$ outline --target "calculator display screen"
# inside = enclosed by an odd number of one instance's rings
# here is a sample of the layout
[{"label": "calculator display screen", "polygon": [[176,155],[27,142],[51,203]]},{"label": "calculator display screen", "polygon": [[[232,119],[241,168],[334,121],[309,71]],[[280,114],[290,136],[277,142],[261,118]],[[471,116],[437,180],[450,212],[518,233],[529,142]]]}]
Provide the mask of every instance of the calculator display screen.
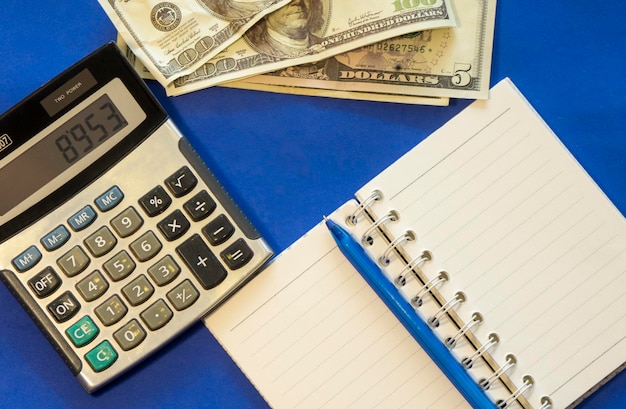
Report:
[{"label": "calculator display screen", "polygon": [[60,126],[45,136],[0,170],[0,192],[4,192],[3,198],[0,202],[0,217],[65,171],[82,160],[92,151],[126,127],[129,123],[106,93],[98,98]]}]

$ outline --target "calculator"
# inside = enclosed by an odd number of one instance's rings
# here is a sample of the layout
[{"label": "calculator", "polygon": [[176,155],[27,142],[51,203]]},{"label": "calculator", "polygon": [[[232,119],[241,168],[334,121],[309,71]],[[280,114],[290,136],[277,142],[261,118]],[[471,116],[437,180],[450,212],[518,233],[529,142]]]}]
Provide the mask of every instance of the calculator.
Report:
[{"label": "calculator", "polygon": [[217,306],[258,272],[273,253],[269,246],[190,145],[113,42],[108,43],[53,79],[0,117],[0,278],[27,312],[87,392],[91,393],[151,354]]}]

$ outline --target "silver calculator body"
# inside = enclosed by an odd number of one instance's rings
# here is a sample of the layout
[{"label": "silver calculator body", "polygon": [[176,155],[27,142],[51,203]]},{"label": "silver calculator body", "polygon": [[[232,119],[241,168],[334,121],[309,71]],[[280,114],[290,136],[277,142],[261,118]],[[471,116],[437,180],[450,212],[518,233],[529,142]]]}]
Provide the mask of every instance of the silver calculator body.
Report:
[{"label": "silver calculator body", "polygon": [[135,365],[213,309],[261,269],[273,252],[185,139],[112,42],[71,67],[0,117],[0,278],[38,326],[85,389],[90,393]]}]

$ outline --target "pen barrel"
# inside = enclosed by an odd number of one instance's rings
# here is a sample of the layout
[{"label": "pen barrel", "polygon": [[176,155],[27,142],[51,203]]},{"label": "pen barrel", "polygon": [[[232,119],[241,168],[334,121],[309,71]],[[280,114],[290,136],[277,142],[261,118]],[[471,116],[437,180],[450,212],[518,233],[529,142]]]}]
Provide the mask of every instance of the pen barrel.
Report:
[{"label": "pen barrel", "polygon": [[393,313],[413,337],[464,397],[474,408],[496,408],[496,406],[477,383],[463,367],[451,352],[424,321],[420,318],[416,312],[359,243],[346,231],[331,220],[327,220],[326,223],[340,250],[348,260]]}]

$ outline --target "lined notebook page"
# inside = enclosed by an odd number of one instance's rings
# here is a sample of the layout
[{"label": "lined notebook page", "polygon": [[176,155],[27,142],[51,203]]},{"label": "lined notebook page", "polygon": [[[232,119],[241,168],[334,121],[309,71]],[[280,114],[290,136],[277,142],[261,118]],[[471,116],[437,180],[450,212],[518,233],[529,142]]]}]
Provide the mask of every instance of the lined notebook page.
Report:
[{"label": "lined notebook page", "polygon": [[[319,224],[273,261],[263,273],[243,288],[225,304],[205,319],[205,323],[272,407],[285,408],[463,408],[470,407],[452,385],[340,252],[325,226]],[[330,216],[337,221],[343,220],[357,207],[353,201],[343,206]],[[381,252],[383,248],[374,246],[373,251]]]},{"label": "lined notebook page", "polygon": [[626,221],[510,82],[505,80],[491,90],[490,101],[477,101],[361,189],[357,197],[367,197],[373,189],[380,189],[385,197],[383,207],[395,209],[402,216],[393,230],[414,229],[419,239],[406,248],[410,254],[425,248],[433,253],[433,260],[422,267],[426,274],[434,275],[441,270],[447,271],[451,280],[439,289],[449,299],[460,289],[469,299],[456,310],[467,321],[475,310],[483,313],[484,323],[473,332],[484,341],[489,333],[496,332],[502,340],[492,355],[502,363],[506,354],[513,353],[519,362],[509,375],[519,385],[523,375],[531,374],[537,383],[530,392],[530,401],[538,407],[541,396],[550,395],[557,409],[569,405],[626,361]]}]

